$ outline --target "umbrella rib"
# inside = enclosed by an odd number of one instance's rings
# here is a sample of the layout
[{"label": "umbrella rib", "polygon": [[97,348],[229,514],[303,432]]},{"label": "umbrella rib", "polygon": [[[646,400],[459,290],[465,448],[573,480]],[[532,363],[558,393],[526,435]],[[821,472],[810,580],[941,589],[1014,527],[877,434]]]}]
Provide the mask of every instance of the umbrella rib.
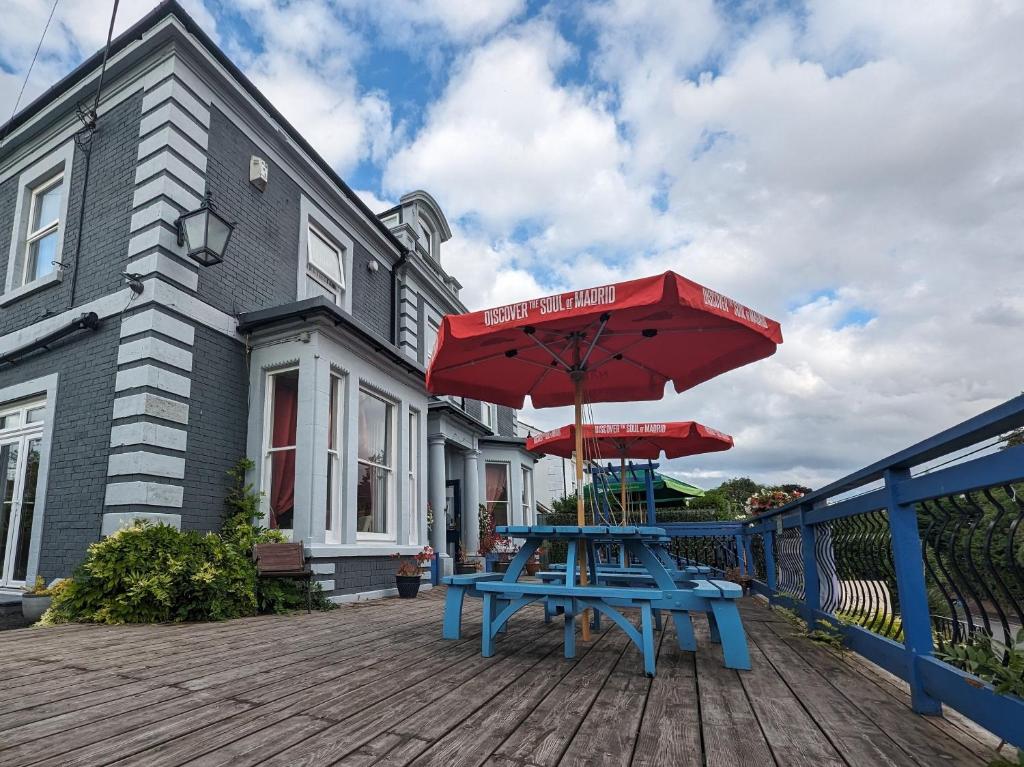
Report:
[{"label": "umbrella rib", "polygon": [[[750,330],[744,326],[739,326],[731,324],[724,326],[701,326],[689,328],[680,328],[658,329],[658,334],[679,334],[708,332],[712,331],[717,332],[731,331],[736,332]],[[610,337],[618,337],[635,335],[637,331],[629,330],[624,331],[613,331],[607,332],[603,335]]]},{"label": "umbrella rib", "polygon": [[537,338],[535,333],[526,332],[527,337],[531,339],[537,345],[553,357],[554,361],[563,366],[566,370],[568,372],[572,370],[571,366],[566,363],[559,355],[546,344],[538,338]]},{"label": "umbrella rib", "polygon": [[601,316],[599,325],[593,337],[587,350],[579,364],[579,368],[584,369],[590,356],[597,344],[598,339],[600,338],[606,328],[610,315],[606,313]]},{"label": "umbrella rib", "polygon": [[626,356],[625,352],[645,339],[641,338],[621,351],[617,352],[613,352],[601,346],[597,347],[609,356],[595,365],[590,370],[595,370],[613,360],[620,359],[631,364],[647,373],[655,375],[668,381],[671,377],[644,365]]}]

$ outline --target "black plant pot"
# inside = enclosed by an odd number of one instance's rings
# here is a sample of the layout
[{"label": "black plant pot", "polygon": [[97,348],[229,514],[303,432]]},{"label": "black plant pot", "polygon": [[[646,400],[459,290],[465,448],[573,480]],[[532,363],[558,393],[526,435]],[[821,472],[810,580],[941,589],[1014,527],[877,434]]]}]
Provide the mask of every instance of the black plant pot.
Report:
[{"label": "black plant pot", "polygon": [[417,596],[421,581],[421,576],[411,576],[395,575],[398,594],[400,598],[413,598]]},{"label": "black plant pot", "polygon": [[511,562],[507,561],[495,561],[493,564],[493,571],[497,573],[506,573]]},{"label": "black plant pot", "polygon": [[475,565],[471,563],[456,563],[455,568],[455,573],[461,575],[477,573],[477,569]]}]

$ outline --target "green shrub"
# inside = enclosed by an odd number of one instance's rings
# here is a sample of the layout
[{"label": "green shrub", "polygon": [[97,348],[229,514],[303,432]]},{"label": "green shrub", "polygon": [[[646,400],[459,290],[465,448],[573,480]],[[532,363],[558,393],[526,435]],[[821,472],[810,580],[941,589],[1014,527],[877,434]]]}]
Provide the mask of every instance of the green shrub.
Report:
[{"label": "green shrub", "polygon": [[[90,546],[85,560],[60,590],[44,619],[44,625],[74,621],[112,624],[220,620],[269,612],[281,612],[305,606],[305,584],[285,579],[258,579],[251,555],[253,544],[285,540],[280,532],[259,527],[259,494],[243,481],[251,463],[243,460],[229,474],[234,482],[226,501],[226,513],[221,533],[203,533],[138,522]],[[317,585],[313,599],[318,610],[330,606]]]},{"label": "green shrub", "polygon": [[255,566],[247,556],[214,533],[203,534],[193,531],[179,531],[169,526],[138,523],[90,546],[85,562],[76,570],[71,583],[52,608],[54,623],[61,619],[112,624],[178,621],[217,620],[256,614]]}]

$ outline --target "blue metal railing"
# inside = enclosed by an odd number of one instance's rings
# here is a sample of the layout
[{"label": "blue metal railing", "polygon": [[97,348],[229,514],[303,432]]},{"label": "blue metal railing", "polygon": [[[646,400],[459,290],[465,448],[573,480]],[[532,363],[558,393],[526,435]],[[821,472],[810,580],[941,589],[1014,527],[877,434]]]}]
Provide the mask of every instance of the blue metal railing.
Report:
[{"label": "blue metal railing", "polygon": [[[841,479],[790,504],[737,523],[691,523],[667,526],[678,556],[707,563],[723,574],[731,570],[752,579],[752,588],[775,603],[795,609],[811,626],[824,619],[842,631],[848,646],[909,683],[914,711],[938,714],[945,703],[1017,747],[1024,747],[1024,699],[996,693],[992,686],[936,658],[936,649],[980,637],[1011,645],[1024,620],[1024,484],[1024,445],[995,444],[1000,436],[1024,425],[1023,395]],[[924,465],[952,456],[949,460],[929,468]]]}]

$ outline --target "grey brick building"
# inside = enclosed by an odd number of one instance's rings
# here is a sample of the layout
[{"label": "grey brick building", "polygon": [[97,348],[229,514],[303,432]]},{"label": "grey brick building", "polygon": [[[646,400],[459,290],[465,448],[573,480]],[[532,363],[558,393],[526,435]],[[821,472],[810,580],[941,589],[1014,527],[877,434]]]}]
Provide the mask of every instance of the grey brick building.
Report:
[{"label": "grey brick building", "polygon": [[[336,600],[376,595],[392,588],[390,554],[413,553],[429,542],[444,553],[448,569],[457,544],[472,555],[478,543],[477,504],[487,503],[499,519],[528,522],[533,516],[532,458],[515,437],[515,414],[506,407],[427,395],[423,382],[442,315],[465,311],[454,264],[441,264],[450,229],[437,202],[423,190],[410,192],[391,210],[375,215],[176,3],[164,3],[112,43],[96,115],[81,114],[95,96],[102,56],[94,55],[1,128],[0,165],[0,459],[5,478],[0,523],[0,593],[12,594],[38,573],[48,580],[70,574],[92,542],[138,517],[191,529],[218,530],[228,483],[226,471],[244,456],[253,461],[252,483],[263,492],[267,523],[304,542],[322,586]],[[234,228],[220,263],[201,267],[179,242],[179,218],[202,207],[205,197]]]}]

